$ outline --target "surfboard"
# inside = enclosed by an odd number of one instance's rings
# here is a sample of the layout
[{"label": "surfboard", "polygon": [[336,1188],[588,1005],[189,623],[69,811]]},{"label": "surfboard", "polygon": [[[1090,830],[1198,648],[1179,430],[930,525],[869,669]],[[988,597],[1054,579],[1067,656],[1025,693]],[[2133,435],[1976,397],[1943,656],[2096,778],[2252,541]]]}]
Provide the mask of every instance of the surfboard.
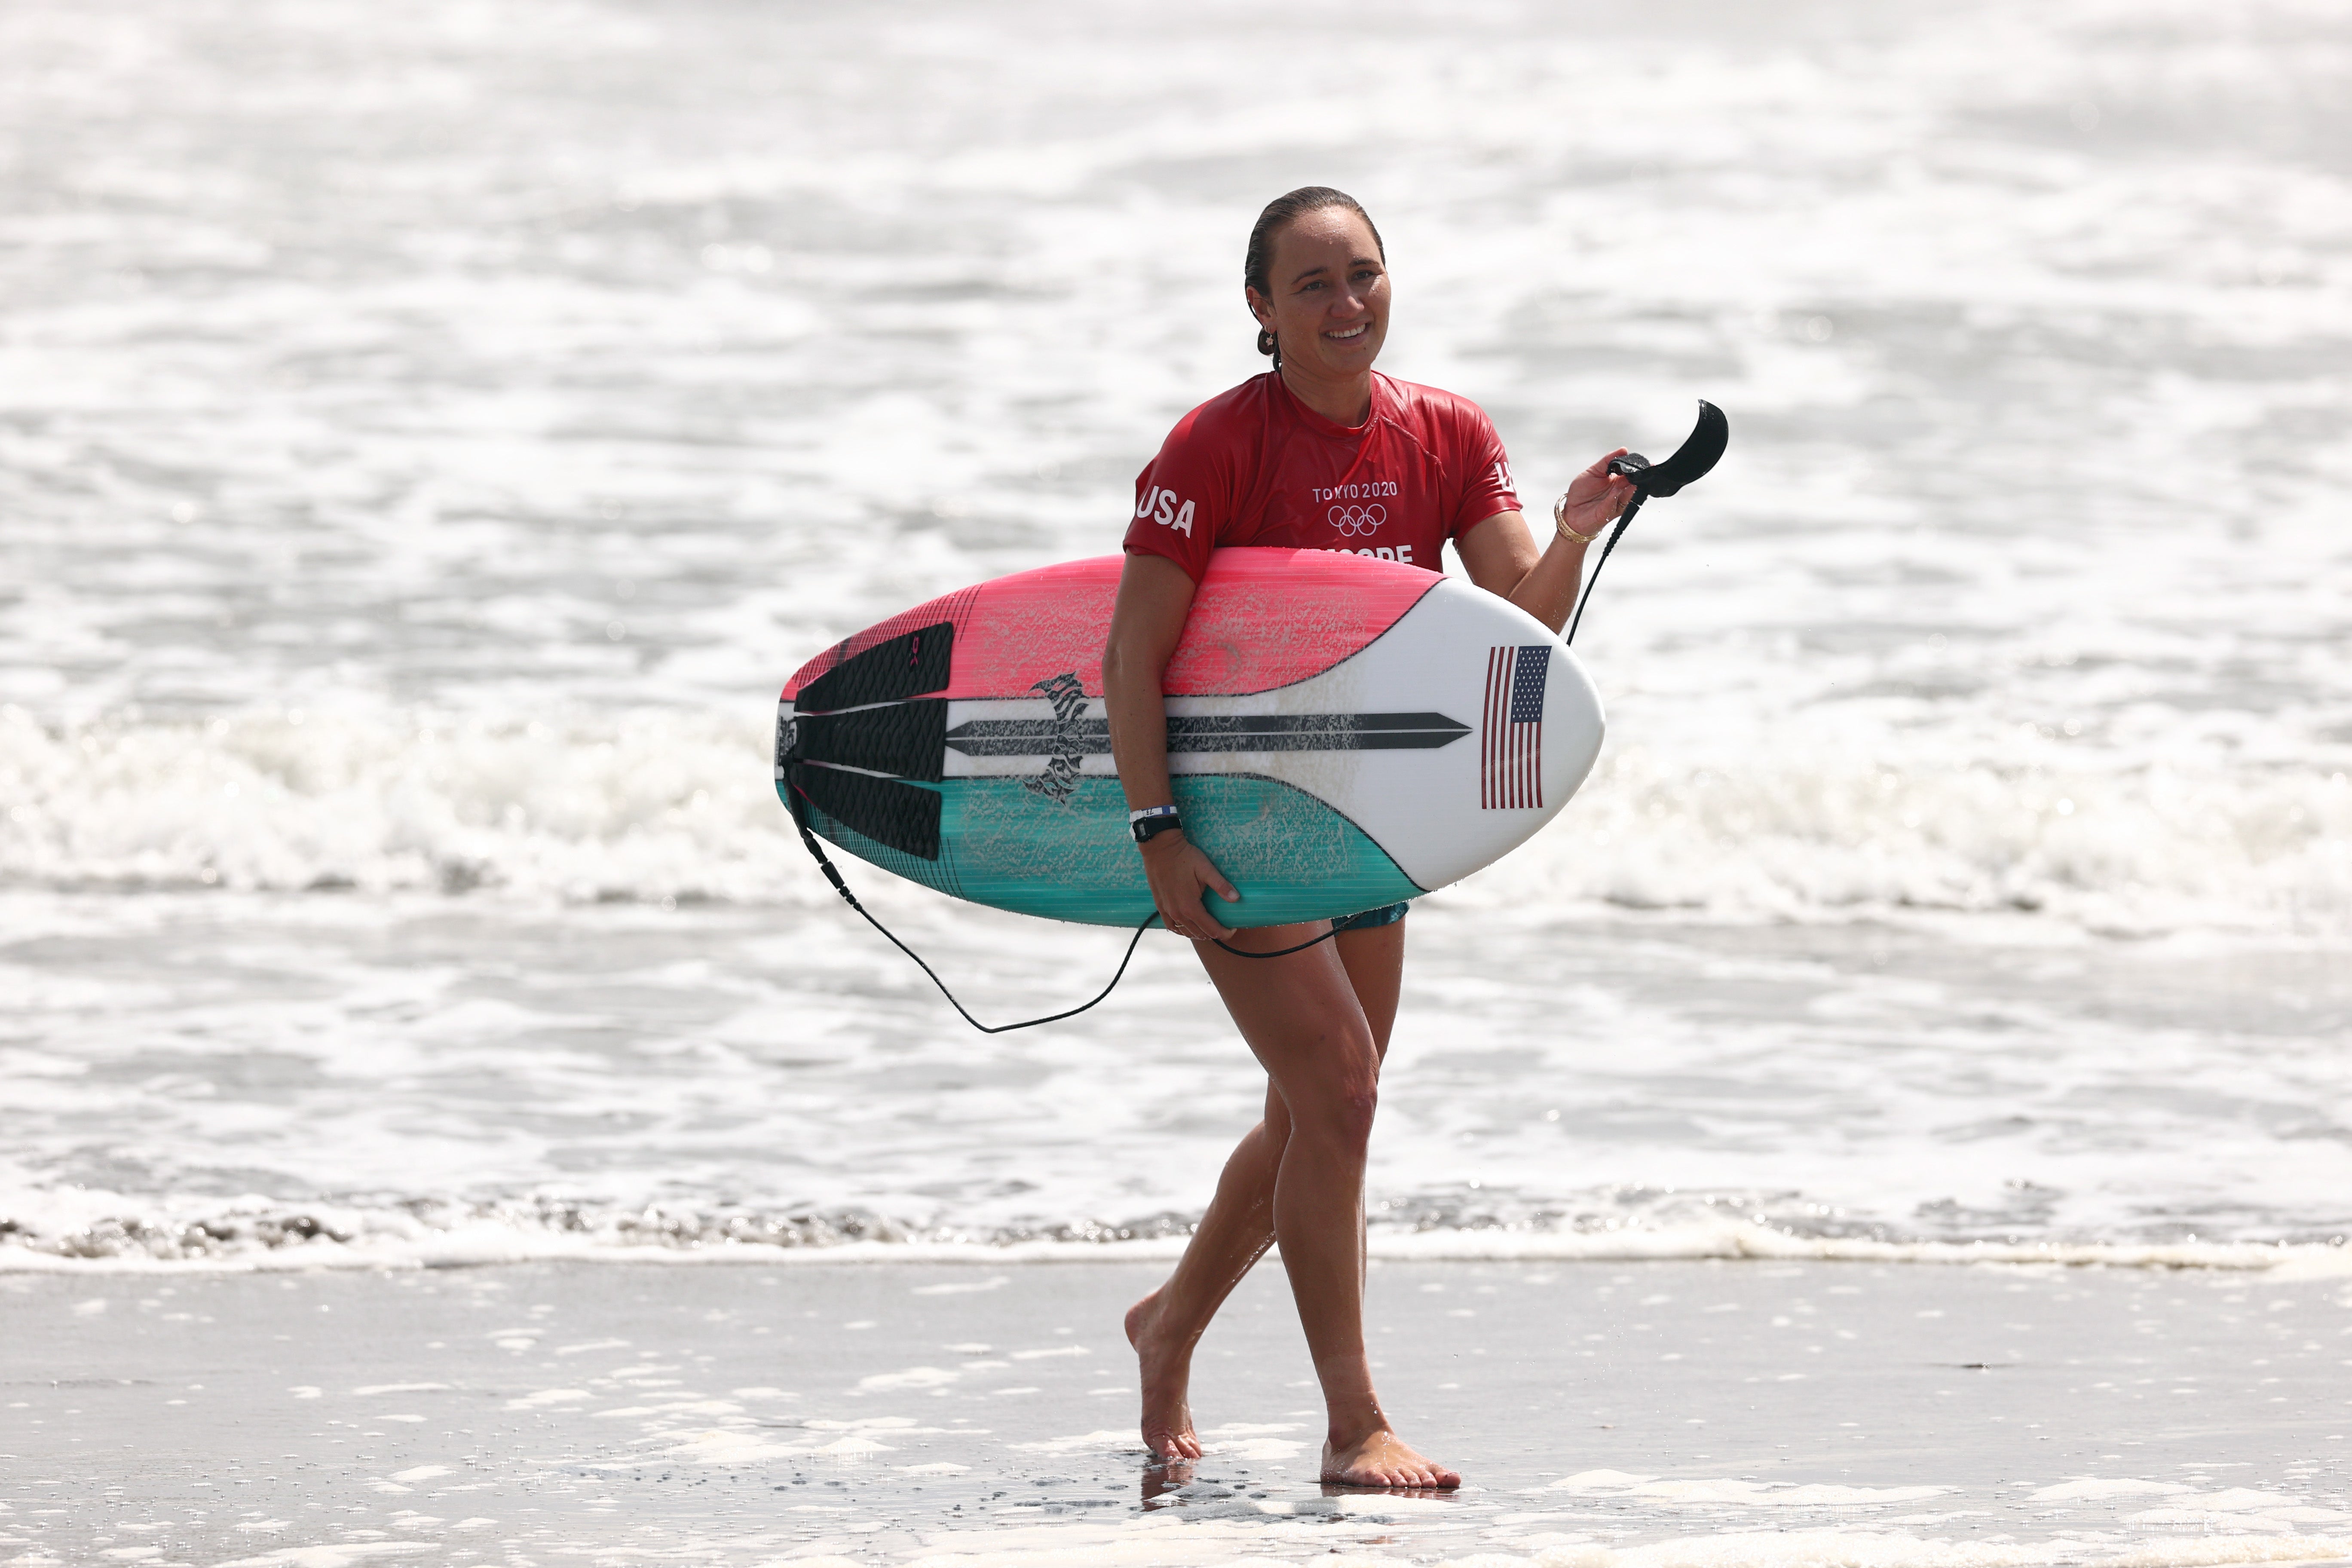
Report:
[{"label": "surfboard", "polygon": [[[1214,552],[1164,679],[1172,788],[1187,830],[1244,896],[1218,915],[1243,928],[1343,916],[1416,897],[1467,876],[1526,841],[1565,805],[1598,758],[1605,721],[1594,685],[1556,634],[1510,603],[1461,581],[1396,563],[1329,551],[1237,548]],[[1099,668],[1123,558],[1115,555],[1015,574],[937,598],[852,636],[808,663],[782,689],[775,733],[778,795],[834,845],[881,868],[961,900],[1060,921],[1134,927],[1152,908],[1111,754]]]}]

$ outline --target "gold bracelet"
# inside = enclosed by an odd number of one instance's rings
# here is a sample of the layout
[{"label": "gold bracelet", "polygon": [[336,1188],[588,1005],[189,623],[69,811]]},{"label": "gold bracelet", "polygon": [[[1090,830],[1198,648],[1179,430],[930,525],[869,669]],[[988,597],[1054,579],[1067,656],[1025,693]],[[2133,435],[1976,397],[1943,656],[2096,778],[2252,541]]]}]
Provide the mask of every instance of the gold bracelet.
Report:
[{"label": "gold bracelet", "polygon": [[1565,519],[1565,510],[1569,496],[1564,492],[1555,503],[1553,510],[1557,536],[1563,540],[1573,541],[1580,545],[1589,545],[1596,541],[1605,530],[1606,522],[1591,535],[1580,534],[1568,527]]}]

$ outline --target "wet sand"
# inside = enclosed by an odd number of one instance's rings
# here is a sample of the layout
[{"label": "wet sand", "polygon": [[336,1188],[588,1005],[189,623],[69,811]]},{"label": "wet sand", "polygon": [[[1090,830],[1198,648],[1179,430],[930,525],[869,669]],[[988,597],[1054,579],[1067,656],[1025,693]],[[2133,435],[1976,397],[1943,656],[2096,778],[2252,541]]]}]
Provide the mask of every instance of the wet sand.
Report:
[{"label": "wet sand", "polygon": [[2352,1554],[2352,1293],[2345,1279],[2186,1271],[1749,1263],[1375,1265],[1372,1310],[1382,1387],[1407,1436],[1465,1471],[1465,1491],[1447,1499],[1338,1493],[1315,1483],[1318,1405],[1279,1270],[1259,1269],[1202,1345],[1195,1397],[1211,1453],[1189,1478],[1151,1468],[1134,1439],[1133,1366],[1118,1334],[1118,1311],[1162,1272],[1159,1264],[866,1265],[819,1262],[723,1266],[568,1265],[317,1274],[26,1274],[0,1277],[0,1336],[7,1351],[0,1563],[574,1563],[583,1561],[1178,1563],[1307,1560],[1547,1562],[2190,1563],[2329,1559]]}]

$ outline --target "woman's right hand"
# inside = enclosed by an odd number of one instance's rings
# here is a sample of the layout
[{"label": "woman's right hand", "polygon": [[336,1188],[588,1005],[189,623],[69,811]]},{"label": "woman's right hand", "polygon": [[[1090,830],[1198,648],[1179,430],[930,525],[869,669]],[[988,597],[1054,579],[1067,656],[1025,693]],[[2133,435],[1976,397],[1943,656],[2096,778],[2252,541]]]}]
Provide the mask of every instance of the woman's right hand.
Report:
[{"label": "woman's right hand", "polygon": [[1166,930],[1194,941],[1228,938],[1234,933],[1212,915],[1203,894],[1213,888],[1225,901],[1238,900],[1240,894],[1205,855],[1179,829],[1159,833],[1139,847],[1154,903]]}]

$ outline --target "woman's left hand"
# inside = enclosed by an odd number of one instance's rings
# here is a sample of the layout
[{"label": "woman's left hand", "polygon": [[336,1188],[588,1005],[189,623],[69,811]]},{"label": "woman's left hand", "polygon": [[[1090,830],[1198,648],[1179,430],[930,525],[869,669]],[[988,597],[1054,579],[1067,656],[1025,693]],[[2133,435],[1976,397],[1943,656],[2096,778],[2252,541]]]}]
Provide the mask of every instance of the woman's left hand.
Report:
[{"label": "woman's left hand", "polygon": [[1575,533],[1589,536],[1595,534],[1622,511],[1635,492],[1632,480],[1609,471],[1609,463],[1628,452],[1621,447],[1602,457],[1577,476],[1569,488],[1558,517]]}]

